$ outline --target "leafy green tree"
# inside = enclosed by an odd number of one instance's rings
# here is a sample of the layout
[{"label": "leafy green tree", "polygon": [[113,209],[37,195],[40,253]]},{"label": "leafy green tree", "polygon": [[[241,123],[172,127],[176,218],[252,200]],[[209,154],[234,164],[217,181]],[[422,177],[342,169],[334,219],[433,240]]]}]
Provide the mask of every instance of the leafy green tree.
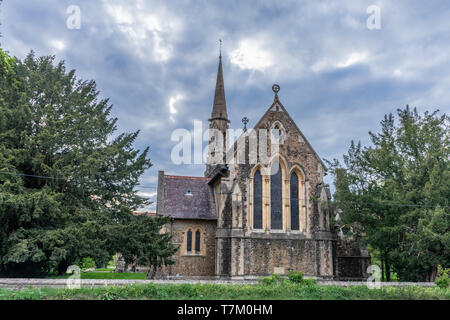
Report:
[{"label": "leafy green tree", "polygon": [[450,269],[443,269],[441,265],[438,265],[438,276],[435,280],[436,285],[441,288],[444,289],[450,287],[450,276],[449,278]]},{"label": "leafy green tree", "polygon": [[117,225],[112,231],[112,242],[115,243],[117,252],[119,252],[126,265],[135,265],[148,266],[147,278],[153,279],[158,269],[165,265],[170,265],[175,262],[170,257],[178,250],[171,243],[171,237],[170,233],[160,232],[163,226],[169,223],[170,219],[167,217],[156,216],[158,217],[149,217],[145,215],[138,215],[130,224]]},{"label": "leafy green tree", "polygon": [[449,153],[449,117],[436,111],[432,113],[427,112],[422,116],[408,107],[397,111],[398,119],[397,123],[392,114],[386,115],[381,124],[381,132],[376,134],[369,132],[373,144],[366,148],[352,142],[342,166],[336,159],[329,163],[336,185],[335,201],[342,210],[341,218],[343,223],[349,226],[352,233],[364,237],[365,241],[379,254],[384,272],[388,281],[392,271],[397,272],[401,280],[424,280],[433,281],[436,275],[438,265],[448,266],[450,262],[450,221],[449,210],[450,188]]},{"label": "leafy green tree", "polygon": [[88,257],[84,257],[81,262],[80,267],[82,270],[90,269],[95,267],[95,262],[92,258]]},{"label": "leafy green tree", "polygon": [[132,213],[148,202],[135,191],[139,176],[152,165],[147,157],[148,148],[141,152],[132,147],[139,132],[116,134],[116,118],[110,117],[111,107],[107,99],[100,99],[95,82],[77,80],[74,70],[67,72],[63,62],[54,64],[54,57],[36,57],[31,52],[23,62],[17,59],[11,59],[1,51],[0,62],[0,246],[0,272],[9,276],[32,275],[55,270],[63,274],[69,265],[87,256],[99,263],[107,263],[118,250],[117,227],[130,234],[119,235],[122,239],[134,234],[128,225],[136,225],[138,219]]}]

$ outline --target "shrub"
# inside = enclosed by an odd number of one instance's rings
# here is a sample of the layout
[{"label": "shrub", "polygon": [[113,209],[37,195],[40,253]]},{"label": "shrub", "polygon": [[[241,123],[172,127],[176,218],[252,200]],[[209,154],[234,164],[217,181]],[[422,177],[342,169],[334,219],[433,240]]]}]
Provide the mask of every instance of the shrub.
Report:
[{"label": "shrub", "polygon": [[260,277],[259,280],[262,284],[268,285],[279,284],[283,282],[284,280],[282,276],[280,275],[274,274],[273,273],[271,277]]},{"label": "shrub", "polygon": [[294,283],[302,283],[304,279],[303,278],[302,272],[300,272],[294,273],[293,271],[289,271],[287,276],[288,276],[289,281],[290,281]]},{"label": "shrub", "polygon": [[438,267],[438,276],[435,280],[436,285],[441,288],[444,289],[448,288],[450,285],[450,279],[448,274],[450,271],[450,269],[444,269],[440,264]]},{"label": "shrub", "polygon": [[309,286],[317,284],[317,282],[315,279],[309,278],[307,279],[303,278],[302,272],[298,272],[294,273],[293,271],[289,271],[287,277],[288,275],[288,279],[290,282],[304,285]]},{"label": "shrub", "polygon": [[274,283],[274,281],[272,277],[261,277],[258,279],[262,284],[266,285],[270,285]]},{"label": "shrub", "polygon": [[[289,271],[287,275],[287,278],[288,282],[292,283],[297,284],[308,286],[316,285],[317,283],[318,282],[314,279],[310,278],[307,279],[303,278],[302,272],[297,272]],[[268,277],[261,277],[258,279],[262,284],[267,285],[281,284],[286,281],[285,277],[276,274],[272,274],[272,276]]]},{"label": "shrub", "polygon": [[86,257],[82,259],[81,266],[80,266],[82,270],[90,269],[95,267],[95,263],[93,259],[89,257]]}]

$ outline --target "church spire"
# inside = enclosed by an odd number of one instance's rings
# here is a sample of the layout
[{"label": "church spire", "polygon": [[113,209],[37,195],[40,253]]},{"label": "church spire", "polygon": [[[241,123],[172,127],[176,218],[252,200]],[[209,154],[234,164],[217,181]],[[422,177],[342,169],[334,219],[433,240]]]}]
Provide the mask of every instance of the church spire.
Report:
[{"label": "church spire", "polygon": [[[228,130],[230,121],[228,119],[225,94],[222,65],[222,55],[220,49],[219,61],[216,84],[213,107],[211,117],[209,120],[210,123],[209,128],[214,130],[209,131],[209,148],[205,173],[207,178],[217,167],[226,163],[226,152],[228,149]],[[220,39],[220,45],[222,42]]]},{"label": "church spire", "polygon": [[[222,57],[220,49],[219,63],[217,75],[216,86],[214,98],[213,108],[210,121],[217,120],[224,120],[229,123],[227,112],[225,93],[223,76],[222,65]],[[221,39],[220,42],[221,44]]]}]

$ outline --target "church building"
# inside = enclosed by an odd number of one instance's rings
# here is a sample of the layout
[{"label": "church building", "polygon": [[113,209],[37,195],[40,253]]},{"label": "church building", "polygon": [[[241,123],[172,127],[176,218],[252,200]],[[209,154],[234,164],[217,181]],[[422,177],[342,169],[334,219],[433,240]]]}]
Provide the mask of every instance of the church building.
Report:
[{"label": "church building", "polygon": [[[160,171],[158,175],[157,214],[171,217],[171,223],[165,227],[165,232],[171,232],[173,242],[179,249],[173,258],[176,264],[163,268],[163,275],[172,278],[215,278],[250,279],[274,273],[285,274],[289,271],[301,271],[303,275],[324,279],[363,279],[367,277],[366,270],[371,261],[368,253],[356,243],[342,239],[332,224],[334,210],[329,204],[331,197],[329,187],[322,181],[327,170],[324,163],[303,134],[278,97],[279,85],[273,85],[274,100],[253,128],[246,131],[230,147],[228,133],[229,125],[222,67],[222,58],[220,55],[212,112],[209,121],[211,130],[208,159],[203,177],[177,176]],[[230,158],[240,158],[244,161],[226,161]],[[267,139],[260,132],[268,132]],[[249,121],[243,118],[245,125]]]}]

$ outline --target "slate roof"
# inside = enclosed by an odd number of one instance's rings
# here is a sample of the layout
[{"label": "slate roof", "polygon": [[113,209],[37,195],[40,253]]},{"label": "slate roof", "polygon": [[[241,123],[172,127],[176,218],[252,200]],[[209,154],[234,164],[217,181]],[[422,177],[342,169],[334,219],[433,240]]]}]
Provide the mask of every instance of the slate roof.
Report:
[{"label": "slate roof", "polygon": [[217,220],[211,199],[212,201],[212,192],[208,184],[209,178],[200,177],[182,176],[164,175],[164,179],[159,183],[162,183],[164,189],[163,210],[162,214],[177,219],[192,219],[213,220]]}]

